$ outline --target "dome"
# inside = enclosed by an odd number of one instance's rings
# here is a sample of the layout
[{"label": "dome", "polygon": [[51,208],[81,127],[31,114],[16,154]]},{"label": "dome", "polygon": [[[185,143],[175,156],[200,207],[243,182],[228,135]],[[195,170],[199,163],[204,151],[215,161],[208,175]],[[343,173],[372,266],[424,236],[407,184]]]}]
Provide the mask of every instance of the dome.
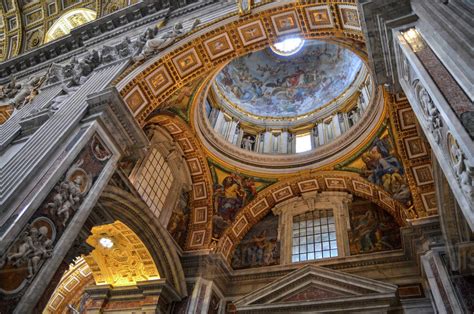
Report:
[{"label": "dome", "polygon": [[276,119],[293,118],[310,114],[330,103],[346,91],[351,85],[363,65],[362,60],[353,52],[341,46],[323,41],[312,40],[306,42],[302,49],[298,53],[288,56],[283,56],[276,53],[269,48],[248,54],[232,61],[221,70],[216,77],[215,86],[220,94],[235,108],[244,113],[251,116]]}]

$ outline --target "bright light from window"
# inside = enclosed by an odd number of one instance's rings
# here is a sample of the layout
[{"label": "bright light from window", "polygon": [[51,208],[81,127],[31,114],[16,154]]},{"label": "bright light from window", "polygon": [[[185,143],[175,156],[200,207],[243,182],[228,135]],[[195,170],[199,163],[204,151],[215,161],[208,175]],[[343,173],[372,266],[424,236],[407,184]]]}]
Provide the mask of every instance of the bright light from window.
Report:
[{"label": "bright light from window", "polygon": [[99,242],[104,248],[108,248],[109,249],[113,247],[113,241],[109,238],[104,237],[100,239]]},{"label": "bright light from window", "polygon": [[302,48],[304,44],[304,40],[298,37],[292,37],[283,40],[279,42],[275,43],[270,46],[273,51],[278,54],[283,56],[287,56],[292,55],[298,52]]},{"label": "bright light from window", "polygon": [[296,147],[295,149],[296,153],[300,153],[308,151],[312,149],[311,141],[311,137],[310,133],[306,133],[306,134],[297,135],[296,138]]},{"label": "bright light from window", "polygon": [[332,210],[314,210],[316,211],[309,212],[293,217],[292,256],[292,262],[296,262],[335,257],[338,257],[338,250],[336,236],[335,219]]}]

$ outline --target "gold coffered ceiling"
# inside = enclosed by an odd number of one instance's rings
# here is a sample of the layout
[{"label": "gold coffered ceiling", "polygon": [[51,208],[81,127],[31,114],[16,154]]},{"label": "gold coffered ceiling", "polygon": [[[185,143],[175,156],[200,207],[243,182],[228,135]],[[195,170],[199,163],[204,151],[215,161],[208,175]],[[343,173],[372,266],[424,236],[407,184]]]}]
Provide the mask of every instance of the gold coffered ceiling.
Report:
[{"label": "gold coffered ceiling", "polygon": [[[1,0],[0,5],[0,61],[13,57],[21,53],[31,50],[40,46],[45,42],[45,37],[48,31],[59,18],[64,14],[77,9],[86,9],[90,10],[96,14],[98,18],[137,2],[138,0],[43,0]],[[83,23],[83,19],[79,19],[72,25],[77,26]]]}]

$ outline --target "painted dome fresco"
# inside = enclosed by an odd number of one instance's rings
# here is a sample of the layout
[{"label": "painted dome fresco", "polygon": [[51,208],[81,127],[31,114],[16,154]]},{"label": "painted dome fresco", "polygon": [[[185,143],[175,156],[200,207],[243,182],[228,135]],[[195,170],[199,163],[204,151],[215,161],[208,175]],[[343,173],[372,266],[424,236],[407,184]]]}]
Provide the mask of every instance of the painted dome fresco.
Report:
[{"label": "painted dome fresco", "polygon": [[255,52],[234,60],[224,67],[216,78],[216,87],[222,95],[238,109],[248,114],[261,117],[282,118],[291,118],[308,114],[324,106],[342,94],[352,83],[363,65],[362,60],[350,50],[335,44],[314,40],[306,42],[300,52],[290,56],[282,56],[275,53],[269,48]]}]

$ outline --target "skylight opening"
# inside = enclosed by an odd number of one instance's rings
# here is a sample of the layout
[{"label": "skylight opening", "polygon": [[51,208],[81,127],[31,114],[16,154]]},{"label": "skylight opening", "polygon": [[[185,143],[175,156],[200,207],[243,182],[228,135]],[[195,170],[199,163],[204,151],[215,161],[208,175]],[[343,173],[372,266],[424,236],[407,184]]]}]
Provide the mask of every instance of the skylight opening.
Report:
[{"label": "skylight opening", "polygon": [[296,144],[295,151],[296,153],[300,153],[304,152],[309,151],[312,149],[311,141],[311,137],[310,133],[305,133],[296,136],[296,141],[295,146]]},{"label": "skylight opening", "polygon": [[289,56],[295,54],[299,51],[300,51],[303,46],[305,41],[302,38],[298,37],[291,37],[283,40],[279,42],[273,44],[269,47],[277,54],[283,56]]},{"label": "skylight opening", "polygon": [[109,238],[104,237],[100,238],[99,242],[104,248],[108,248],[108,249],[112,248],[114,244],[112,240]]}]

